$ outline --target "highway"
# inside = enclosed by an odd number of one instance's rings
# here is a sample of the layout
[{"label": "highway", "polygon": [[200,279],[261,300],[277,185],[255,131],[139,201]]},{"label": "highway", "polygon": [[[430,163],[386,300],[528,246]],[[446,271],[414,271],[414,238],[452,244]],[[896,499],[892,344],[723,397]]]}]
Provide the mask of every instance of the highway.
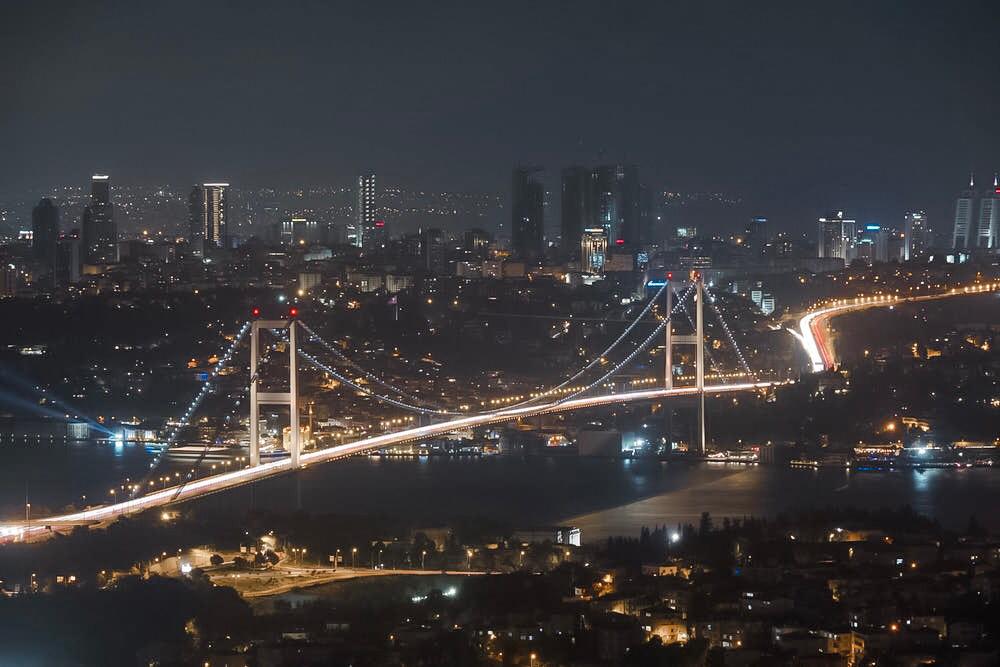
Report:
[{"label": "highway", "polygon": [[1000,291],[1000,282],[988,282],[953,288],[945,292],[913,296],[880,295],[835,301],[830,306],[808,312],[799,321],[798,338],[810,360],[812,371],[817,372],[832,368],[837,364],[832,343],[828,335],[828,324],[830,319],[836,316],[871,308],[891,306],[899,304],[966,296]]},{"label": "highway", "polygon": [[[458,430],[495,424],[539,415],[627,403],[697,395],[698,391],[694,386],[670,389],[654,389],[551,402],[479,414],[384,434],[328,448],[305,452],[300,456],[302,468],[376,450],[442,435]],[[123,501],[62,515],[31,519],[30,524],[15,522],[0,524],[0,543],[42,536],[57,528],[105,522],[124,516],[201,497],[287,473],[291,470],[290,459],[283,458],[258,465],[211,476]],[[760,390],[786,383],[780,382],[754,382],[713,385],[706,387],[706,394],[716,394]]]}]

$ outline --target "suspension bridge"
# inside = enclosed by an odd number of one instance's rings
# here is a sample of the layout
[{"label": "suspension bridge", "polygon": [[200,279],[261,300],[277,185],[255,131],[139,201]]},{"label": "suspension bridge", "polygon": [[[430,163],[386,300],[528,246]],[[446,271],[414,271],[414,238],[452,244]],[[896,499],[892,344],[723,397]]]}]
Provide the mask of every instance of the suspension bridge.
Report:
[{"label": "suspension bridge", "polygon": [[[0,524],[0,541],[29,540],[66,527],[107,522],[123,516],[198,498],[327,462],[466,430],[543,415],[639,402],[694,397],[697,406],[698,452],[705,454],[705,397],[711,395],[765,390],[787,381],[763,381],[756,379],[712,295],[696,271],[684,281],[673,281],[670,273],[644,307],[607,348],[559,384],[502,407],[472,413],[430,404],[358,364],[302,321],[293,306],[284,320],[257,319],[261,312],[254,308],[254,318],[242,325],[182,415],[174,423],[166,435],[164,446],[153,460],[147,478],[157,469],[166,453],[181,443],[183,436],[220,374],[230,365],[241,343],[249,336],[249,454],[246,466],[199,478],[192,473],[169,487],[152,491],[143,482],[133,486],[130,498],[65,514]],[[339,445],[304,451],[300,423],[299,362],[383,404],[421,416],[421,424]],[[289,406],[289,440],[286,457],[261,461],[260,409],[265,405]],[[611,380],[662,339],[664,354],[662,385],[638,390],[623,390]],[[266,332],[274,336],[288,349],[288,391],[266,391],[261,374],[262,350],[272,348],[261,341]],[[705,343],[705,303],[718,320],[743,369],[737,374],[723,374]],[[687,346],[695,348],[693,384],[675,387],[674,347]],[[656,326],[630,348],[626,342],[642,324]],[[724,382],[706,385],[705,356]],[[672,320],[680,313],[688,321],[690,334],[676,333]],[[325,353],[337,359],[331,364],[320,358]],[[612,364],[609,358],[620,355],[620,360]],[[653,307],[663,302],[662,313]],[[598,375],[588,383],[582,378]],[[692,301],[694,316],[687,306]]]}]

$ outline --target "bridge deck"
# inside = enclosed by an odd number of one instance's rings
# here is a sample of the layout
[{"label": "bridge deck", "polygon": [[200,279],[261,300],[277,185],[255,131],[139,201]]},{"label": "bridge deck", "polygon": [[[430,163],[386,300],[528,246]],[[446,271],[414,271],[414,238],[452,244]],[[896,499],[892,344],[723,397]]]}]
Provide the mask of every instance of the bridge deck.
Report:
[{"label": "bridge deck", "polygon": [[[654,389],[540,404],[469,416],[381,435],[333,447],[308,452],[301,454],[301,468],[392,446],[446,434],[457,430],[490,425],[538,415],[633,402],[697,395],[698,391],[692,386],[670,389]],[[286,458],[199,479],[124,501],[68,514],[31,520],[29,527],[23,522],[0,524],[0,541],[24,538],[49,533],[49,528],[102,522],[122,516],[201,497],[290,472],[291,460]],[[781,382],[754,382],[715,385],[706,387],[707,394],[760,390],[787,383]]]}]

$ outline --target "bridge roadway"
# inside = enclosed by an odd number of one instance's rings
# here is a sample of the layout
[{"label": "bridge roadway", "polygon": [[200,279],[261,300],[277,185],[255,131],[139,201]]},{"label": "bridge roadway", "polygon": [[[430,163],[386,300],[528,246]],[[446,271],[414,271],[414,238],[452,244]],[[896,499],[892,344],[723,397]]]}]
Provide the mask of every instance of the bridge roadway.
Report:
[{"label": "bridge roadway", "polygon": [[[384,434],[332,447],[301,453],[302,468],[376,450],[442,435],[461,429],[485,426],[545,414],[634,402],[697,395],[696,387],[682,387],[668,390],[663,388],[606,395],[494,411]],[[57,528],[105,522],[123,516],[209,495],[286,473],[291,471],[290,459],[285,458],[250,467],[210,476],[120,502],[91,508],[82,511],[23,522],[0,523],[0,542],[27,539],[44,535]],[[712,385],[705,388],[707,395],[766,389],[786,382],[755,382]]]},{"label": "bridge roadway", "polygon": [[912,296],[880,295],[835,301],[831,306],[806,313],[799,321],[799,330],[797,336],[809,358],[813,373],[833,368],[837,363],[832,343],[828,335],[827,326],[830,319],[836,316],[871,308],[893,306],[899,304],[935,300],[1000,291],[1000,281],[995,281],[953,288],[945,292]]}]

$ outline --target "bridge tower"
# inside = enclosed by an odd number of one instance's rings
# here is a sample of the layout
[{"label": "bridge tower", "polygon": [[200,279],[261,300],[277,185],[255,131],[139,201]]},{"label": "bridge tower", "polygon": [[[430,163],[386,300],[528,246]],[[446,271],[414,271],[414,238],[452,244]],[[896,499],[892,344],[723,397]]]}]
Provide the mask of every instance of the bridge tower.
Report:
[{"label": "bridge tower", "polygon": [[[297,387],[297,323],[293,314],[290,320],[256,320],[252,322],[250,344],[250,385],[249,396],[250,421],[249,428],[250,438],[249,449],[250,467],[257,467],[260,462],[260,444],[259,425],[261,405],[288,405],[290,412],[290,451],[292,468],[299,467],[301,444],[300,440],[298,392]],[[260,348],[259,339],[261,330],[280,330],[287,329],[289,348],[289,392],[260,392],[260,381],[258,369]]]},{"label": "bridge tower", "polygon": [[[698,392],[698,441],[699,451],[703,456],[706,451],[705,408],[704,339],[704,320],[703,316],[704,286],[703,277],[700,271],[692,271],[690,278],[695,284],[695,301],[696,307],[694,335],[675,335],[672,331],[672,324],[668,323],[664,328],[665,334],[665,389],[674,389],[672,370],[673,345],[695,345],[696,355],[695,386]],[[666,307],[665,314],[669,319],[673,306],[672,288],[668,285],[666,290]],[[668,284],[672,277],[672,273],[667,273]]]}]

